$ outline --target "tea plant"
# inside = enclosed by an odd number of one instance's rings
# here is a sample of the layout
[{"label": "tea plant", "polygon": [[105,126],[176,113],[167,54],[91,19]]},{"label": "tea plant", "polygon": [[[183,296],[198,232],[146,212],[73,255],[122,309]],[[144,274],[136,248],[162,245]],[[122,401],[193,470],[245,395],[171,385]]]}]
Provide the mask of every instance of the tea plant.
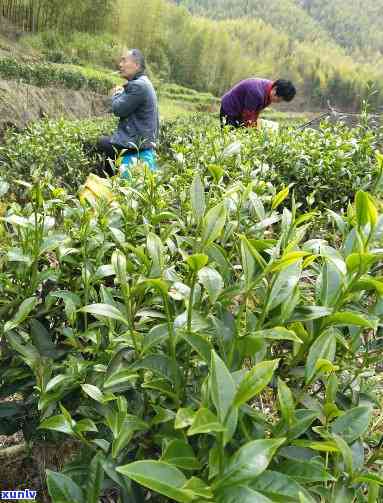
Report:
[{"label": "tea plant", "polygon": [[[277,192],[287,186],[293,186],[297,203],[307,209],[322,210],[328,207],[334,210],[344,210],[358,189],[367,190],[381,190],[376,182],[379,175],[379,165],[376,161],[375,151],[382,141],[380,129],[372,129],[362,126],[351,130],[341,125],[335,127],[324,123],[319,131],[308,130],[297,132],[290,128],[282,128],[280,134],[250,130],[238,131],[220,130],[217,117],[206,114],[197,114],[189,118],[163,122],[158,147],[159,162],[166,175],[166,184],[169,177],[178,181],[172,185],[178,188],[189,186],[197,169],[207,174],[210,190],[216,184],[224,187],[229,179],[241,180],[246,185],[253,180],[257,180],[257,192],[262,191],[271,182]],[[14,190],[14,177],[29,182],[38,169],[56,186],[64,186],[76,190],[92,170],[96,170],[100,164],[99,159],[92,154],[97,137],[103,134],[109,134],[117,127],[114,118],[107,118],[96,121],[41,121],[20,132],[8,132],[4,145],[0,146],[0,178],[5,178]]]},{"label": "tea plant", "polygon": [[[258,131],[251,129],[232,131],[228,130],[221,134],[212,126],[211,119],[196,116],[195,120],[181,120],[163,129],[165,146],[172,150],[176,159],[180,159],[184,168],[190,168],[191,174],[195,169],[196,163],[212,172],[213,177],[235,176],[239,169],[246,175],[248,180],[254,179],[272,183],[279,190],[288,185],[294,184],[295,198],[307,208],[321,209],[329,207],[335,210],[345,208],[358,189],[366,190],[373,186],[376,173],[375,151],[382,142],[381,130],[366,128],[362,123],[358,128],[350,129],[341,124],[335,126],[324,122],[320,129],[298,131],[293,128],[282,128],[279,134]],[[224,148],[237,141],[239,148],[237,153],[222,155]]]},{"label": "tea plant", "polygon": [[33,63],[21,62],[13,58],[0,58],[0,76],[5,79],[15,80],[41,87],[50,87],[52,86],[78,90],[81,89],[88,89],[91,91],[102,94],[108,94],[115,85],[115,80],[102,74],[87,76],[80,66],[78,69],[61,67],[62,66],[44,62],[38,63]]},{"label": "tea plant", "polygon": [[50,120],[44,120],[36,122],[21,132],[11,130],[7,132],[4,144],[0,146],[0,179],[7,181],[10,186],[10,191],[16,194],[20,194],[20,188],[15,186],[15,179],[30,183],[35,178],[44,178],[57,187],[65,187],[75,191],[85,180],[88,174],[97,168],[100,164],[99,158],[94,152],[94,147],[100,135],[110,132],[115,126],[115,120],[111,118],[101,118],[97,120],[86,120],[70,121],[62,119],[58,121]]},{"label": "tea plant", "polygon": [[[28,205],[10,204],[2,218],[0,267],[1,355],[1,397],[17,394],[19,402],[0,404],[1,428],[9,434],[22,426],[25,437],[60,441],[69,436],[79,444],[78,456],[59,473],[47,471],[47,484],[53,502],[97,502],[105,489],[115,488],[122,502],[162,501],[231,503],[235,501],[366,502],[380,501],[382,480],[379,470],[379,398],[370,389],[371,373],[379,360],[383,283],[380,276],[383,221],[378,200],[360,190],[344,215],[328,212],[337,229],[336,247],[321,239],[305,238],[315,213],[304,213],[287,186],[278,192],[272,185],[252,177],[249,166],[240,164],[237,144],[223,151],[219,137],[209,129],[204,138],[198,134],[173,143],[177,161],[169,161],[157,175],[138,167],[131,182],[90,179],[79,198],[34,180]],[[210,161],[206,152],[190,149],[188,141],[198,145],[210,141],[215,157]]]}]

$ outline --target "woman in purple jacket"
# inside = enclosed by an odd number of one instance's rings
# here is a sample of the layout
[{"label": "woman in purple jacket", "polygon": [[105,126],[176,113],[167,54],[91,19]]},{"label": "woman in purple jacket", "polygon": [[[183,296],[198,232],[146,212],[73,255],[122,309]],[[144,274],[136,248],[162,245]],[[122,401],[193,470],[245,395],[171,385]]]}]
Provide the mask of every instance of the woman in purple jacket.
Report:
[{"label": "woman in purple jacket", "polygon": [[291,81],[280,79],[273,81],[265,79],[255,78],[249,78],[238,83],[223,96],[221,101],[220,120],[222,126],[226,125],[230,125],[234,127],[257,127],[258,116],[261,111],[272,103],[276,103],[282,101],[291,101],[297,92]]}]

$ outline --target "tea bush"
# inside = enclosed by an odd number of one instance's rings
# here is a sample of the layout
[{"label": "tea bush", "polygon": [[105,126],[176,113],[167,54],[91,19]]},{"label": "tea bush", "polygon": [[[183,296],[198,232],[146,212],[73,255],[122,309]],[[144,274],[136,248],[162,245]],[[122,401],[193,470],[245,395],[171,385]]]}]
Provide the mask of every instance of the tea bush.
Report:
[{"label": "tea bush", "polygon": [[35,63],[22,62],[13,58],[0,58],[0,78],[14,80],[40,87],[45,87],[54,86],[77,90],[82,89],[88,89],[91,91],[102,94],[108,94],[112,88],[116,85],[114,79],[101,74],[89,76],[79,69],[71,69],[45,62]]},{"label": "tea bush", "polygon": [[[111,89],[117,85],[122,85],[123,81],[116,72],[98,67],[81,66],[70,60],[65,59],[61,52],[52,52],[49,59],[61,64],[54,64],[47,62],[34,62],[22,61],[12,58],[0,58],[0,78],[8,80],[15,80],[40,87],[57,87],[78,90],[86,89],[104,95],[110,94]],[[213,106],[218,107],[220,100],[209,93],[202,93],[174,84],[162,83],[156,76],[151,74],[149,69],[150,76],[157,90],[159,99],[164,98],[206,109]]]},{"label": "tea bush", "polygon": [[[116,490],[122,502],[136,503],[144,501],[215,502],[376,502],[381,501],[380,398],[374,391],[374,368],[380,361],[383,282],[381,276],[383,220],[378,199],[360,190],[344,215],[329,212],[336,225],[336,247],[321,239],[307,239],[307,231],[316,214],[302,211],[287,187],[280,190],[251,174],[258,164],[242,163],[230,132],[222,135],[213,129],[185,129],[179,124],[172,129],[173,152],[167,160],[162,151],[163,170],[154,174],[138,166],[130,183],[113,178],[105,181],[90,176],[80,198],[33,175],[27,204],[11,203],[4,210],[0,233],[0,325],[1,335],[0,398],[17,395],[18,401],[0,403],[0,432],[10,434],[22,427],[25,438],[59,442],[72,437],[79,447],[77,456],[60,473],[47,470],[47,486],[53,502],[97,502],[105,491]],[[242,135],[251,150],[256,134]],[[381,155],[375,162],[383,170]],[[263,141],[278,141],[263,135]]]},{"label": "tea bush", "polygon": [[214,106],[219,107],[220,99],[216,97],[209,93],[202,93],[195,90],[183,87],[176,84],[164,84],[160,86],[161,91],[160,94],[161,97],[177,100],[184,102],[188,102],[203,106]]},{"label": "tea bush", "polygon": [[[341,123],[335,126],[324,122],[319,130],[307,130],[299,131],[291,127],[283,127],[278,134],[247,129],[233,132],[228,130],[221,135],[212,124],[212,120],[201,116],[191,120],[181,120],[162,130],[166,146],[172,150],[176,158],[181,156],[185,167],[191,166],[191,172],[196,162],[219,176],[239,170],[247,174],[246,177],[273,183],[278,189],[293,183],[296,199],[307,207],[340,209],[345,208],[358,188],[367,189],[373,187],[376,173],[375,150],[382,145],[382,130],[366,128],[363,124],[351,130]],[[230,156],[222,155],[226,146],[238,141],[238,152]]]},{"label": "tea bush", "polygon": [[13,130],[7,132],[4,144],[0,146],[0,178],[11,184],[13,192],[18,190],[14,183],[15,178],[29,183],[33,177],[44,177],[57,187],[65,186],[75,192],[79,185],[84,182],[88,174],[98,166],[100,160],[92,151],[92,147],[96,142],[98,137],[104,133],[110,133],[115,127],[115,121],[112,117],[106,119],[69,121],[63,119],[59,121],[51,120],[44,120],[33,123],[25,130],[21,132]]},{"label": "tea bush", "polygon": [[[162,169],[175,178],[180,187],[191,183],[196,169],[201,169],[208,173],[211,180],[219,182],[235,177],[248,184],[251,180],[273,184],[278,191],[286,186],[292,186],[298,203],[307,209],[321,209],[344,210],[358,189],[375,190],[378,176],[375,152],[381,142],[381,131],[360,127],[350,130],[340,123],[337,127],[324,122],[318,131],[308,130],[298,132],[290,127],[283,127],[278,134],[248,129],[241,131],[220,130],[216,115],[196,114],[194,116],[173,121],[163,121],[158,151]],[[11,180],[15,177],[28,181],[36,169],[40,169],[55,181],[56,186],[64,185],[76,189],[98,162],[83,146],[93,144],[101,133],[110,133],[115,127],[116,121],[110,117],[96,121],[42,121],[21,132],[9,132],[4,145],[0,146],[0,176]]]}]

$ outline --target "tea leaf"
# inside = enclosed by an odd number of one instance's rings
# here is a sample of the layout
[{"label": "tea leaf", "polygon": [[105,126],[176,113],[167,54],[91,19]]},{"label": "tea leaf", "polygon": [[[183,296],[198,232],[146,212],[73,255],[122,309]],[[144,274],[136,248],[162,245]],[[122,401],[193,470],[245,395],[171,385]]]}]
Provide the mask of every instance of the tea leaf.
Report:
[{"label": "tea leaf", "polygon": [[271,340],[287,340],[302,344],[303,341],[291,330],[285,329],[287,328],[277,326],[271,329],[260,330],[252,333],[252,336],[259,337]]},{"label": "tea leaf", "polygon": [[272,208],[273,210],[277,208],[288,196],[289,192],[289,187],[286,187],[283,189],[273,198],[272,203]]},{"label": "tea leaf", "polygon": [[53,501],[61,502],[66,503],[85,503],[84,495],[82,490],[72,479],[67,476],[63,474],[54,472],[48,469],[46,470],[47,480],[47,485],[49,493]]},{"label": "tea leaf", "polygon": [[375,227],[377,220],[377,210],[375,205],[370,195],[366,192],[358,191],[355,197],[355,204],[357,223],[358,227],[362,228],[367,225],[371,228]]},{"label": "tea leaf", "polygon": [[239,386],[234,398],[234,406],[239,407],[250,400],[261,392],[270,381],[276,368],[279,364],[279,360],[273,360],[271,361],[264,361],[254,366],[245,376],[239,385]]},{"label": "tea leaf", "polygon": [[211,356],[211,368],[210,383],[211,397],[216,409],[220,423],[224,423],[229,410],[232,405],[236,391],[234,382],[232,377],[226,366],[219,356],[217,355],[215,351],[212,351]]},{"label": "tea leaf", "polygon": [[197,173],[194,177],[191,187],[190,193],[191,195],[191,203],[192,207],[193,215],[198,222],[204,215],[205,211],[205,199],[204,188],[200,177]]},{"label": "tea leaf", "polygon": [[258,492],[248,487],[239,485],[234,487],[226,488],[221,492],[223,493],[218,493],[217,503],[273,503],[270,499]]},{"label": "tea leaf", "polygon": [[329,474],[321,463],[314,461],[307,461],[303,462],[299,461],[289,460],[283,463],[279,466],[279,470],[290,477],[301,483],[327,481],[335,480],[333,476]]},{"label": "tea leaf", "polygon": [[292,294],[299,280],[301,273],[301,260],[289,265],[278,273],[273,282],[273,285],[270,292],[265,309],[268,312],[286,301]]},{"label": "tea leaf", "polygon": [[300,491],[307,496],[309,503],[315,503],[315,500],[309,495],[307,491],[292,478],[280,472],[270,470],[266,470],[251,483],[250,487],[259,492],[272,499],[273,502],[290,502],[294,503],[298,500]]},{"label": "tea leaf", "polygon": [[90,384],[82,384],[81,386],[84,392],[92,398],[100,403],[104,403],[105,399],[104,395],[98,387]]},{"label": "tea leaf", "polygon": [[168,357],[160,354],[151,355],[144,358],[131,365],[130,369],[132,370],[147,369],[152,371],[155,373],[160,375],[168,380],[174,384],[178,378],[180,380],[179,369],[174,367],[172,360]]},{"label": "tea leaf", "polygon": [[12,320],[6,322],[4,326],[4,332],[8,332],[8,331],[12,330],[18,326],[27,318],[30,313],[35,307],[37,304],[37,297],[31,297],[24,300],[20,305],[15,315]]},{"label": "tea leaf", "polygon": [[332,423],[331,428],[332,433],[341,436],[346,442],[350,444],[352,443],[364,434],[368,427],[371,416],[371,409],[366,406],[358,406],[346,411],[343,415],[339,417]]},{"label": "tea leaf", "polygon": [[212,346],[206,339],[201,336],[197,334],[193,334],[183,333],[183,337],[188,343],[200,356],[209,366],[211,362],[211,356]]},{"label": "tea leaf", "polygon": [[194,499],[191,493],[183,488],[187,481],[182,472],[176,467],[162,461],[147,460],[143,461],[138,461],[125,465],[117,467],[116,471],[128,477],[138,483],[146,487],[178,502],[185,503],[189,503]]},{"label": "tea leaf", "polygon": [[377,327],[378,320],[371,320],[360,314],[349,311],[345,312],[337,312],[330,316],[326,320],[326,325],[353,325],[362,327],[373,328]]},{"label": "tea leaf", "polygon": [[115,250],[112,255],[111,260],[112,265],[119,281],[122,286],[128,285],[127,284],[127,264],[125,255],[119,250]]},{"label": "tea leaf", "polygon": [[204,254],[195,254],[190,256],[185,260],[188,264],[192,271],[197,272],[205,266],[208,262],[208,256]]},{"label": "tea leaf", "polygon": [[138,374],[134,373],[129,369],[122,369],[115,372],[108,377],[104,382],[103,387],[106,388],[111,388],[118,385],[120,392],[121,390],[121,385],[126,385],[131,386],[130,383],[140,376]]},{"label": "tea leaf", "polygon": [[320,359],[325,359],[330,361],[330,362],[334,360],[336,348],[336,340],[335,333],[333,329],[329,328],[322,333],[314,342],[311,346],[309,352],[306,363],[305,372],[305,380],[306,384],[311,382],[315,375],[317,362]]},{"label": "tea leaf", "polygon": [[199,462],[195,456],[193,450],[189,444],[181,440],[173,440],[167,446],[161,460],[182,469],[189,470],[195,470],[201,467]]},{"label": "tea leaf", "polygon": [[252,481],[265,470],[273,457],[277,449],[285,442],[284,438],[280,439],[270,439],[256,440],[248,443],[243,446],[233,455],[224,471],[222,478],[218,484],[220,489],[224,487],[246,483]]},{"label": "tea leaf", "polygon": [[202,408],[198,410],[193,419],[191,426],[188,431],[188,437],[196,434],[209,433],[221,432],[225,431],[225,427],[219,422],[217,418],[208,408]]},{"label": "tea leaf", "polygon": [[127,321],[124,318],[121,312],[116,307],[106,304],[99,303],[97,304],[93,304],[83,307],[78,310],[81,312],[85,312],[91,314],[95,316],[99,316],[117,320],[125,324],[125,325],[129,325]]},{"label": "tea leaf", "polygon": [[72,425],[63,415],[57,415],[46,419],[41,422],[38,428],[41,429],[47,429],[60,432],[71,435],[73,434],[73,430]]},{"label": "tea leaf", "polygon": [[284,381],[278,378],[278,399],[280,410],[281,410],[281,414],[284,420],[290,427],[295,421],[295,407],[292,392]]},{"label": "tea leaf", "polygon": [[196,412],[193,410],[189,408],[180,408],[177,412],[175,420],[175,426],[174,424],[175,429],[181,429],[190,426],[193,422]]},{"label": "tea leaf", "polygon": [[210,209],[205,216],[203,220],[202,229],[202,242],[201,244],[202,248],[208,247],[212,243],[219,237],[222,231],[225,224],[226,218],[226,211],[225,206],[221,203]]},{"label": "tea leaf", "polygon": [[204,267],[198,271],[198,276],[199,280],[205,288],[208,293],[211,303],[214,304],[222,291],[223,291],[224,285],[223,280],[220,274],[214,269],[210,267]]},{"label": "tea leaf", "polygon": [[104,478],[104,470],[102,465],[103,457],[100,452],[93,457],[93,458],[90,464],[89,477],[87,485],[86,493],[87,497],[87,503],[98,503],[101,495],[103,482]]}]

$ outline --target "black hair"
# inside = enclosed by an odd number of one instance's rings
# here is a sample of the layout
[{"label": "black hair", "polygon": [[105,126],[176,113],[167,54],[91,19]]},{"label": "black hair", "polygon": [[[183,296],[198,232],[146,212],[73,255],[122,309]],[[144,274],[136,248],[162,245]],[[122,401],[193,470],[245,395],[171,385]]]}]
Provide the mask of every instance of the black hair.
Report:
[{"label": "black hair", "polygon": [[146,64],[145,59],[142,53],[139,49],[130,49],[128,52],[128,53],[140,67],[141,70],[145,70],[146,66]]},{"label": "black hair", "polygon": [[290,101],[295,97],[296,93],[296,89],[292,82],[288,80],[280,79],[279,79],[274,82],[272,87],[276,89],[276,95],[280,97],[285,101],[289,102]]}]

